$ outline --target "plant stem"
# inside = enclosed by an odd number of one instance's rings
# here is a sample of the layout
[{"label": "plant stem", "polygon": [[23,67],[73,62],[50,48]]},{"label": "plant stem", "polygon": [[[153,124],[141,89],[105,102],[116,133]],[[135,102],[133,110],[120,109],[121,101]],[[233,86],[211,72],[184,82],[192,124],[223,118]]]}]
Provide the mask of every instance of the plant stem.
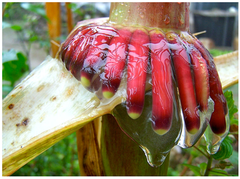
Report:
[{"label": "plant stem", "polygon": [[76,134],[77,138],[78,156],[80,171],[81,176],[103,176],[104,174],[103,168],[102,165],[102,161],[100,153],[98,137],[97,135],[98,131],[96,121],[99,119],[94,119],[96,120],[89,123],[82,128],[77,131]]},{"label": "plant stem", "polygon": [[212,161],[213,159],[211,155],[210,155],[208,159],[207,168],[206,168],[204,176],[208,176],[209,174],[210,168],[211,170]]},{"label": "plant stem", "polygon": [[207,158],[210,158],[210,156],[205,153],[197,147],[196,146],[192,146],[197,150]]},{"label": "plant stem", "polygon": [[8,2],[7,2],[4,7],[2,11],[2,18],[4,15],[5,11],[7,8]]},{"label": "plant stem", "polygon": [[[147,176],[167,175],[167,173],[169,162],[169,153],[163,164],[159,167],[152,167],[148,164],[144,155],[139,146],[122,132],[114,118],[110,115],[104,115],[102,124],[101,145],[101,152],[103,161],[103,165],[104,169],[106,175],[127,175],[136,176],[140,175],[144,176],[149,175]],[[111,7],[110,11],[109,20],[112,23],[129,26],[139,26],[149,28],[153,28],[158,27],[158,28],[183,31],[189,31],[189,3],[137,3],[139,2],[129,3],[130,2],[121,3],[115,2],[117,3],[111,3]]]},{"label": "plant stem", "polygon": [[189,31],[189,3],[152,3],[154,2],[149,3],[129,2],[121,3],[115,2],[117,3],[111,3],[110,16],[109,18],[111,22],[123,25],[129,25],[149,27],[154,27],[165,28],[173,30]]},{"label": "plant stem", "polygon": [[[184,176],[188,169],[188,168],[189,167],[185,166],[182,171],[179,175],[180,176]],[[188,160],[187,164],[191,164],[193,160],[193,155],[190,155],[189,159]]]},{"label": "plant stem", "polygon": [[[50,39],[55,41],[60,44],[60,42],[55,40],[57,39],[56,38],[60,37],[61,33],[61,16],[60,12],[61,8],[59,7],[61,7],[59,2],[54,2],[48,3],[49,2],[45,3],[45,7],[46,13],[50,21],[48,22],[48,26]],[[54,45],[55,44],[51,44],[52,54],[53,57],[55,57],[58,51],[59,47]]]},{"label": "plant stem", "polygon": [[67,23],[68,33],[70,33],[72,31],[73,27],[73,22],[74,24],[72,16],[72,11],[70,7],[70,2],[66,2],[65,5],[65,6],[67,13]]},{"label": "plant stem", "polygon": [[[143,152],[138,145],[125,134],[123,133],[112,115],[105,115],[102,120],[101,144],[100,150],[103,166],[104,174],[108,176],[140,176],[160,176],[158,175],[166,176],[169,164],[169,154],[162,165],[159,167],[152,167],[148,164]],[[157,27],[159,28],[177,31],[189,31],[189,3],[140,3],[136,2],[132,3],[127,2],[121,3],[111,3],[109,19],[111,23],[129,26],[139,26],[149,28],[153,28]],[[95,148],[98,148],[95,143]],[[98,158],[97,156],[94,160]]]},{"label": "plant stem", "polygon": [[130,139],[126,134],[122,132],[115,119],[111,114],[103,116],[102,124],[101,141],[101,153],[103,161],[103,166],[105,173],[105,175],[110,176],[167,176],[167,171],[169,164],[169,154],[166,158],[163,164],[159,167],[152,167],[148,164],[144,152],[140,148],[137,143]]}]

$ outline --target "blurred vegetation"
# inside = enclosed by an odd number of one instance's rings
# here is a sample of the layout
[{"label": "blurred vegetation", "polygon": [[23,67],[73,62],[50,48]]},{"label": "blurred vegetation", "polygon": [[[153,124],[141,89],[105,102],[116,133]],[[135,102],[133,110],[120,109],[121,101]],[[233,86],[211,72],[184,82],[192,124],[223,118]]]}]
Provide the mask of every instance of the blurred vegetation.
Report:
[{"label": "blurred vegetation", "polygon": [[[175,154],[175,157],[172,162],[170,160],[170,165],[168,171],[168,176],[183,176],[187,175],[198,176],[204,176],[206,173],[207,166],[210,161],[212,167],[208,169],[208,176],[238,176],[238,141],[237,137],[238,133],[238,130],[234,131],[234,132],[230,130],[229,134],[226,137],[221,144],[220,148],[217,153],[213,155],[209,155],[206,150],[206,142],[202,137],[193,147],[184,149],[179,149],[182,151],[178,154]],[[234,105],[234,101],[232,91],[227,90],[223,93],[227,101],[229,112],[230,126],[238,126],[238,120],[235,115],[238,111],[237,105]]]},{"label": "blurred vegetation", "polygon": [[25,50],[23,52],[26,56],[28,60],[31,49],[33,43],[36,43],[40,46],[38,47],[45,50],[48,55],[50,51],[50,42],[48,32],[47,23],[48,19],[46,15],[44,7],[44,3],[12,3],[8,2],[10,3],[3,3],[4,10],[2,28],[9,28],[15,32],[18,38],[21,43],[22,48]]},{"label": "blurred vegetation", "polygon": [[29,73],[29,66],[27,63],[27,58],[23,53],[19,52],[17,52],[13,49],[10,49],[12,50],[2,52],[2,98],[4,98],[15,86],[18,81]]},{"label": "blurred vegetation", "polygon": [[60,141],[46,151],[45,152],[34,159],[17,171],[16,172],[11,175],[13,176],[78,176],[80,175],[79,170],[78,158],[76,140],[76,136],[75,132],[64,139]]},{"label": "blurred vegetation", "polygon": [[219,56],[222,55],[233,52],[229,50],[224,50],[214,49],[210,49],[209,51],[213,57]]}]

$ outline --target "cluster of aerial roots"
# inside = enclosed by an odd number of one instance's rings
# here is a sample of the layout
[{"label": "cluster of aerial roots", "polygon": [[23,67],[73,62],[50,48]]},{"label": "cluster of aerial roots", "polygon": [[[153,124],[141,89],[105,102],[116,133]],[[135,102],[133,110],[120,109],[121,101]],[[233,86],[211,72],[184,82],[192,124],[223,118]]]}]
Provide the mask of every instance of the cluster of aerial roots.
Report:
[{"label": "cluster of aerial roots", "polygon": [[186,129],[191,134],[195,134],[200,128],[200,112],[204,113],[208,110],[210,98],[214,101],[214,109],[209,123],[212,131],[218,136],[226,132],[227,128],[225,117],[227,113],[227,106],[217,71],[212,57],[197,38],[187,32],[177,32],[155,28],[116,26],[106,23],[101,25],[92,23],[91,24],[80,26],[73,31],[62,45],[59,54],[66,67],[89,91],[93,92],[101,90],[102,96],[108,99],[113,97],[118,89],[124,74],[126,71],[127,85],[127,90],[126,109],[129,116],[133,119],[137,119],[141,114],[143,110],[146,86],[147,82],[147,77],[150,76],[150,81],[152,93],[152,126],[155,132],[161,135],[165,134],[170,129],[172,122],[174,97],[173,93],[174,89],[173,81],[176,81],[182,111]]}]

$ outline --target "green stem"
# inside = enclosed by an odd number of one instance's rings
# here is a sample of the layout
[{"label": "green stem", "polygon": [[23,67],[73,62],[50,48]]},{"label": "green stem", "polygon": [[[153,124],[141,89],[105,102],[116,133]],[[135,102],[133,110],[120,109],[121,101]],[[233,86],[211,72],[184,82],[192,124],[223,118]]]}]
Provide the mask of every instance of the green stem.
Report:
[{"label": "green stem", "polygon": [[159,167],[152,167],[148,164],[144,152],[140,148],[137,143],[130,139],[126,134],[122,132],[117,123],[115,119],[112,115],[104,115],[102,121],[101,144],[101,154],[103,162],[103,166],[104,170],[106,176],[166,176],[169,164],[169,154],[166,158],[163,164]]},{"label": "green stem", "polygon": [[197,147],[196,146],[192,146],[197,150],[207,158],[211,158],[210,157],[209,155],[205,153]]},{"label": "green stem", "polygon": [[159,173],[160,176],[167,176],[168,168],[169,166],[170,152],[169,152],[164,162],[163,163],[159,168],[160,172]]},{"label": "green stem", "polygon": [[206,168],[204,176],[208,176],[209,174],[210,168],[211,170],[212,161],[213,159],[211,155],[210,155],[208,159],[207,167]]}]

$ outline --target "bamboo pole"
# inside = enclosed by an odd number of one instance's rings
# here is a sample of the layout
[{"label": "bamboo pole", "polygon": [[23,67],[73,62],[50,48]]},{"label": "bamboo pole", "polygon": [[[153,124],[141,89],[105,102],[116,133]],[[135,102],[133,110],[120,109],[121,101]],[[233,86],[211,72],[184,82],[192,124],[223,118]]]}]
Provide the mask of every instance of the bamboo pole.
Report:
[{"label": "bamboo pole", "polygon": [[68,35],[73,29],[73,21],[71,8],[70,7],[69,8],[70,4],[71,3],[67,2],[66,1],[65,6],[67,14],[67,23]]},{"label": "bamboo pole", "polygon": [[[60,47],[55,44],[60,44],[60,41],[56,39],[59,38],[61,34],[61,14],[60,3],[58,2],[46,2],[45,7],[46,11],[46,15],[47,15],[49,19],[48,26],[50,39],[51,41],[52,56],[55,57],[59,49],[59,48]],[[53,40],[54,43],[52,43]]]}]

